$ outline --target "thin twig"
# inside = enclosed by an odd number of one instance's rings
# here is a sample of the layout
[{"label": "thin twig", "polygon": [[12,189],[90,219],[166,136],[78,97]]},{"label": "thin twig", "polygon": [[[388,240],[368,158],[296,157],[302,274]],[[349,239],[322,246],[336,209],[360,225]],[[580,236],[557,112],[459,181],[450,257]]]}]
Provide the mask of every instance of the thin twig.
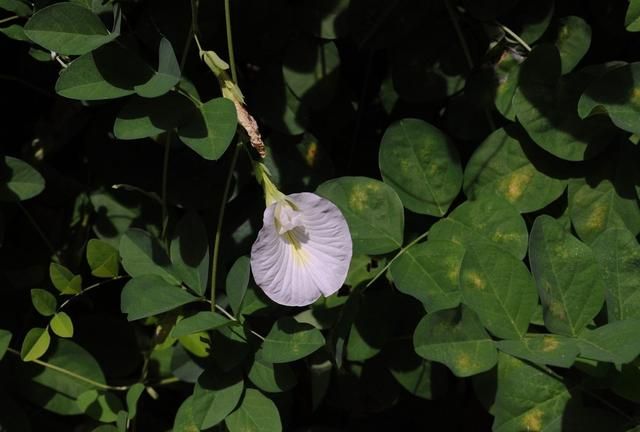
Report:
[{"label": "thin twig", "polygon": [[395,260],[403,254],[410,248],[418,242],[429,235],[429,229],[425,232],[417,237],[412,241],[400,250],[374,277],[373,279],[368,282],[365,288],[367,288],[373,284],[378,278],[384,274]]},{"label": "thin twig", "polygon": [[56,263],[60,263],[60,258],[57,252],[54,247],[40,227],[36,221],[19,200],[17,204],[22,211],[25,215],[27,219],[34,228],[39,235],[50,251],[52,258]]},{"label": "thin twig", "polygon": [[529,52],[531,52],[532,48],[521,38],[514,32],[511,29],[504,25],[498,23],[498,26],[506,33],[510,36],[524,48]]},{"label": "thin twig", "polygon": [[[106,384],[98,382],[69,370],[53,364],[37,359],[29,361],[31,362],[58,372],[66,375],[78,380],[86,383],[103,390],[122,391],[127,391],[131,386],[126,385],[124,386],[113,386]],[[12,348],[8,348],[7,351],[21,358],[20,352]]]},{"label": "thin twig", "polygon": [[130,278],[126,275],[118,275],[108,280],[102,281],[89,286],[73,296],[64,301],[58,308],[57,311],[58,312],[62,311],[68,304],[74,301],[88,292],[94,289],[104,285],[115,281]]},{"label": "thin twig", "polygon": [[4,24],[4,23],[12,21],[21,18],[17,15],[13,16],[12,16],[2,19],[0,19],[0,24]]}]

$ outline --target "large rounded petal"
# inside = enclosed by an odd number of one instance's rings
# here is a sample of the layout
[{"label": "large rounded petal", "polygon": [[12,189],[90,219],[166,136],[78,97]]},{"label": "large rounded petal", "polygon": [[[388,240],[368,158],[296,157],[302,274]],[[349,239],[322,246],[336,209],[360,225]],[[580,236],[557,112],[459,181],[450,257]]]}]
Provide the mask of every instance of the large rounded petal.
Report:
[{"label": "large rounded petal", "polygon": [[292,202],[301,214],[301,225],[283,234],[279,234],[276,227],[275,214],[277,203],[271,205],[264,211],[263,226],[251,249],[251,269],[256,282],[270,299],[280,304],[290,306],[304,306],[312,303],[322,295],[328,296],[336,292],[343,284],[347,274],[352,254],[352,241],[346,220],[340,211],[333,203],[313,193],[299,193],[289,195],[285,198]]}]

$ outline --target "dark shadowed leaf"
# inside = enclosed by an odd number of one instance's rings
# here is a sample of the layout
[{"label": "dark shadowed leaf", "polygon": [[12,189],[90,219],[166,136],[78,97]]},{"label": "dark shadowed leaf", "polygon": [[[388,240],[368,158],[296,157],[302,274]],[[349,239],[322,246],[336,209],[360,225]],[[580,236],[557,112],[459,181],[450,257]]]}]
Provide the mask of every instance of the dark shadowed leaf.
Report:
[{"label": "dark shadowed leaf", "polygon": [[325,344],[325,340],[321,332],[309,324],[299,323],[292,318],[286,317],[278,320],[274,325],[266,337],[259,352],[264,360],[273,363],[284,363],[296,361],[309,355]]},{"label": "dark shadowed leaf", "polygon": [[45,189],[45,181],[38,171],[25,162],[21,160],[8,156],[3,156],[0,160],[0,201],[10,202],[27,200],[40,194]]},{"label": "dark shadowed leaf", "polygon": [[188,212],[180,221],[177,226],[170,246],[171,258],[176,272],[181,278],[184,283],[195,292],[200,295],[204,295],[207,287],[207,283],[209,276],[209,243],[206,228],[201,218],[194,212]]}]

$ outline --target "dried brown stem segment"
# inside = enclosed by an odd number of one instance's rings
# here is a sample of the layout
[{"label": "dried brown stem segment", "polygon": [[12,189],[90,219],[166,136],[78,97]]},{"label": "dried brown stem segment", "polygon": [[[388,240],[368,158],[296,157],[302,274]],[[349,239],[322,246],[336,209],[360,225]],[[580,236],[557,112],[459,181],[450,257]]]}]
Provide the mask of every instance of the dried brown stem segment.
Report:
[{"label": "dried brown stem segment", "polygon": [[261,158],[266,158],[266,149],[256,121],[242,104],[235,99],[232,99],[236,108],[237,114],[238,122],[246,132],[249,138],[249,140],[253,148],[257,151]]}]

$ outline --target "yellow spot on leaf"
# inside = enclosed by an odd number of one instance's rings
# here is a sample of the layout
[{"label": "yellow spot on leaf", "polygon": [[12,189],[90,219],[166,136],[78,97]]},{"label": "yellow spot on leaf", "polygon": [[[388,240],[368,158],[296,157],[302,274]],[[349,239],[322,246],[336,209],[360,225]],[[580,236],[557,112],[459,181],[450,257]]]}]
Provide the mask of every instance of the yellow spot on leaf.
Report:
[{"label": "yellow spot on leaf", "polygon": [[550,313],[556,317],[561,320],[566,320],[566,316],[564,310],[564,308],[562,304],[558,302],[551,302],[548,307],[550,312]]},{"label": "yellow spot on leaf", "polygon": [[634,87],[632,93],[630,97],[630,102],[635,105],[640,105],[640,88],[636,87]]},{"label": "yellow spot on leaf", "polygon": [[357,211],[361,211],[365,208],[367,201],[367,193],[365,189],[360,186],[358,186],[353,189],[349,198],[349,204],[351,208]]},{"label": "yellow spot on leaf", "polygon": [[591,213],[588,217],[585,225],[588,230],[595,231],[599,231],[604,228],[605,223],[608,210],[608,207],[605,205],[598,205],[593,209]]},{"label": "yellow spot on leaf", "polygon": [[473,287],[479,290],[483,290],[486,286],[486,282],[478,273],[474,272],[470,272],[466,274],[466,277],[467,281],[473,285]]},{"label": "yellow spot on leaf", "polygon": [[520,171],[514,172],[511,176],[503,178],[498,185],[498,189],[502,192],[507,200],[512,203],[518,200],[522,195],[533,178],[534,170],[532,166],[528,166]]},{"label": "yellow spot on leaf", "polygon": [[311,142],[308,146],[306,151],[305,158],[307,165],[311,167],[315,166],[318,150],[318,146],[316,142]]},{"label": "yellow spot on leaf", "polygon": [[543,411],[538,408],[534,408],[525,414],[522,419],[523,431],[536,432],[542,430],[542,419],[544,414]]},{"label": "yellow spot on leaf", "polygon": [[555,337],[551,336],[545,336],[544,335],[542,343],[543,341],[542,351],[545,352],[549,352],[554,351],[558,348],[560,344],[558,340]]},{"label": "yellow spot on leaf", "polygon": [[467,353],[463,352],[462,351],[455,359],[455,364],[457,369],[463,371],[467,371],[471,368],[473,363],[471,358]]}]

